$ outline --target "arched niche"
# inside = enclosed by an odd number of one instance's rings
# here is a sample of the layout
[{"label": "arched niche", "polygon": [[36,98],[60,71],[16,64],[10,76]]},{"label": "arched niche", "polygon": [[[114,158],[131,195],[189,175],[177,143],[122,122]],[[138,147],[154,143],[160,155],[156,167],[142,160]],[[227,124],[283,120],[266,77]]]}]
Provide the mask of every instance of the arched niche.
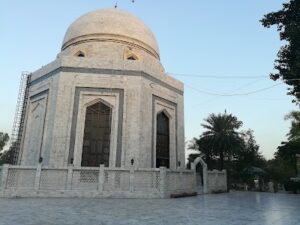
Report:
[{"label": "arched niche", "polygon": [[[178,155],[177,142],[177,137],[176,135],[177,131],[177,127],[176,123],[177,113],[176,104],[161,98],[155,96],[153,103],[153,136],[152,152],[151,156],[152,162],[152,167],[157,168],[160,166],[164,166],[173,169],[177,169],[180,165],[184,165],[184,160]],[[161,146],[160,141],[162,140],[158,140],[159,136],[158,127],[159,126],[158,121],[158,115],[162,115],[168,122],[168,126],[169,130],[168,133],[169,139],[168,137],[169,144],[168,142],[169,158],[169,165],[163,165],[158,161],[168,156],[160,156],[157,150],[157,146]],[[165,136],[164,140],[167,140],[166,135]],[[162,145],[167,145],[166,143]],[[179,163],[177,162],[182,161]]]},{"label": "arched niche", "polygon": [[112,112],[112,108],[109,104],[105,104],[103,101],[99,100],[98,101],[86,107],[85,121],[84,130],[82,153],[81,166],[86,167],[97,167],[101,164],[103,164],[107,167],[109,166],[110,146],[111,134]]},{"label": "arched niche", "polygon": [[75,56],[80,57],[85,57],[86,55],[83,51],[79,51],[75,53]]},{"label": "arched niche", "polygon": [[[91,91],[87,91],[80,92],[78,109],[78,113],[76,121],[76,129],[74,149],[74,153],[69,156],[71,164],[71,160],[75,166],[93,166],[99,164],[103,164],[107,166],[120,166],[120,162],[122,155],[117,151],[118,143],[117,141],[119,132],[118,133],[119,113],[119,94],[108,91],[102,91],[98,93]],[[87,129],[86,129],[89,122],[87,120],[87,116],[90,112],[94,110],[93,107],[97,107],[109,111],[109,116],[104,115],[99,118],[98,123],[102,120],[107,120],[105,125],[106,133],[110,137],[103,138],[103,136],[101,140],[93,140],[94,147],[91,146],[86,142],[88,138]],[[86,150],[91,152],[95,155],[100,158],[90,164],[86,165],[86,158],[84,158],[84,147],[89,148],[94,148]],[[94,128],[97,135],[97,129],[100,133],[103,131],[99,131],[100,127],[99,128]],[[105,144],[103,140],[107,142]],[[95,152],[96,150],[101,152]],[[71,159],[74,157],[73,161]],[[107,157],[109,158],[107,162]],[[104,146],[100,146],[104,144]]]},{"label": "arched niche", "polygon": [[138,60],[138,57],[134,54],[130,54],[128,55],[127,55],[126,59],[129,60]]}]

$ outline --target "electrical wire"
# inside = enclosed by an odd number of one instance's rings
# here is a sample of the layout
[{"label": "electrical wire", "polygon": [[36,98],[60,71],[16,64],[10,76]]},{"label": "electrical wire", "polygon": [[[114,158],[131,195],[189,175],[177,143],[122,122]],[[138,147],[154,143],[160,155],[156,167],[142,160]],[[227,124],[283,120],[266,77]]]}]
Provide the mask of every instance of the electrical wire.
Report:
[{"label": "electrical wire", "polygon": [[[200,78],[223,79],[259,79],[266,78],[270,79],[270,76],[260,75],[252,76],[246,75],[248,76],[240,76],[242,75],[237,76],[225,75],[226,76],[214,75],[210,75],[192,74],[184,74],[167,72],[166,74],[170,76],[180,76],[185,77]],[[294,78],[296,79],[285,79],[285,81],[294,80],[300,80],[299,78]]]},{"label": "electrical wire", "polygon": [[175,76],[190,77],[197,78],[220,79],[252,79],[265,78],[269,78],[269,76],[224,76],[208,75],[192,74],[188,74],[172,73],[168,73],[167,71],[167,75],[171,76]]},{"label": "electrical wire", "polygon": [[172,76],[184,76],[188,77],[205,78],[227,79],[252,79],[256,78],[256,81],[248,83],[234,90],[230,93],[218,93],[196,88],[189,84],[185,82],[184,81],[185,86],[186,86],[200,93],[208,95],[219,96],[229,96],[227,97],[234,96],[244,96],[257,93],[262,92],[280,85],[286,83],[286,81],[291,81],[300,80],[300,78],[290,79],[285,79],[284,81],[274,85],[263,88],[248,92],[240,93],[234,93],[234,92],[243,88],[251,85],[257,82],[261,78],[265,78],[268,76],[209,76],[205,75],[187,74],[167,73],[167,75]]},{"label": "electrical wire", "polygon": [[184,84],[188,87],[200,93],[209,95],[218,96],[230,97],[231,96],[244,96],[261,92],[265,91],[269,89],[273,88],[282,84],[284,84],[284,82],[280,82],[282,83],[274,84],[274,85],[263,88],[248,92],[240,93],[229,94],[223,93],[217,93],[209,92],[202,90],[196,88],[186,83]]}]

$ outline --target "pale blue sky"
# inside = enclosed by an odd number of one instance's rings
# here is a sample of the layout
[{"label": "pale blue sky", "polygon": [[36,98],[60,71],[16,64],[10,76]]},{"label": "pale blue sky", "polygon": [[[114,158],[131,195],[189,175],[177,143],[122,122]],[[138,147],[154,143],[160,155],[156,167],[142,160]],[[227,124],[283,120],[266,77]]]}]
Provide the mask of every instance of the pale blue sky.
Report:
[{"label": "pale blue sky", "polygon": [[[260,0],[202,0],[180,1],[136,0],[134,4],[129,0],[118,0],[119,9],[126,10],[141,18],[151,29],[155,35],[159,44],[162,64],[167,72],[175,74],[190,74],[199,76],[189,76],[173,75],[185,83],[185,131],[187,140],[197,136],[203,131],[200,125],[205,117],[210,113],[231,112],[244,122],[243,130],[252,128],[263,153],[267,158],[271,158],[279,143],[285,140],[289,127],[289,122],[283,120],[284,115],[296,108],[291,102],[291,97],[286,96],[286,85],[279,85],[268,90],[254,94],[243,96],[216,96],[200,93],[199,90],[216,93],[243,93],[250,92],[274,85],[280,82],[273,82],[267,77],[273,68],[273,62],[281,43],[275,28],[269,29],[263,28],[259,22],[264,14],[281,8],[283,0],[264,1]],[[60,49],[64,34],[68,26],[77,18],[87,12],[101,8],[113,7],[116,1],[106,0],[30,0],[22,1],[12,0],[8,1],[0,0],[1,5],[0,12],[1,77],[0,90],[0,131],[11,133],[21,71],[33,71],[54,60]],[[241,78],[228,79],[228,76],[237,76]],[[226,76],[226,79],[214,78]]]}]

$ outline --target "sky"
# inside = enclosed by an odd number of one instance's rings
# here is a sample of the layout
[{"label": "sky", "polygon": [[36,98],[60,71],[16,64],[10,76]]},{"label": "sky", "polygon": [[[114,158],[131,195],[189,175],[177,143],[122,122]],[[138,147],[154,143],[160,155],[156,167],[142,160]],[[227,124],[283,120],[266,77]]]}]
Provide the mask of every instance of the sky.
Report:
[{"label": "sky", "polygon": [[129,12],[142,19],[152,30],[159,44],[161,61],[167,73],[182,81],[185,85],[185,135],[187,141],[198,136],[204,131],[200,124],[211,113],[231,113],[243,122],[242,130],[252,129],[257,142],[263,155],[268,159],[272,158],[274,153],[281,142],[286,140],[286,136],[291,122],[284,120],[284,115],[293,110],[297,109],[295,105],[291,103],[292,97],[286,95],[287,86],[279,81],[275,82],[269,79],[269,73],[273,71],[273,62],[282,43],[275,27],[268,29],[264,28],[259,21],[266,13],[279,10],[285,1],[281,0],[264,1],[258,0],[192,0],[188,1],[178,0],[166,1],[150,0],[118,0],[45,0],[41,1],[35,0],[0,0],[0,45],[1,49],[0,98],[0,132],[11,133],[16,105],[21,72],[26,71],[32,72],[54,60],[59,52],[65,32],[69,25],[81,15],[94,10],[104,8],[113,8],[118,1],[118,8]]}]

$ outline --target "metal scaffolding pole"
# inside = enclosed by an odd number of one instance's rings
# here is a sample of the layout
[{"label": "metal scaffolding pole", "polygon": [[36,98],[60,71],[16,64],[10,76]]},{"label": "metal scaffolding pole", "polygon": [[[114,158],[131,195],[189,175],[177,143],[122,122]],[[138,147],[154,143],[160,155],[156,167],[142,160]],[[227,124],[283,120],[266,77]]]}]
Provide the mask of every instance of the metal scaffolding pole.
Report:
[{"label": "metal scaffolding pole", "polygon": [[18,164],[18,160],[20,151],[22,137],[23,131],[26,112],[27,104],[28,102],[29,86],[31,78],[31,73],[27,72],[22,72],[21,77],[21,79],[19,89],[19,94],[18,94],[16,110],[14,120],[11,137],[10,142],[10,148],[9,148],[11,155],[11,164]]}]

